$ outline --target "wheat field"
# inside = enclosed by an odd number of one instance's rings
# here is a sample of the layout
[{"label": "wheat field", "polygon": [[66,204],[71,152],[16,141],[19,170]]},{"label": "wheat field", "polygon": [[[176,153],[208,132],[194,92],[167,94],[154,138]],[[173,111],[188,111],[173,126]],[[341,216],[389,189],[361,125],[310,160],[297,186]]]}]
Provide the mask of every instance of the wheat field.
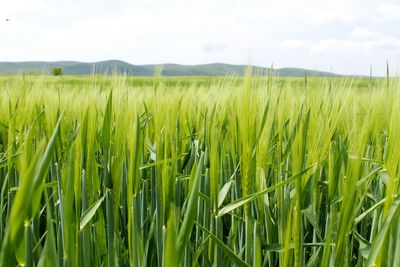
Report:
[{"label": "wheat field", "polygon": [[296,79],[273,77],[254,77],[249,69],[247,77],[201,78],[170,78],[156,77],[139,80],[123,76],[59,77],[39,77],[17,76],[0,78],[0,266],[309,266],[400,266],[399,164],[400,160],[400,85],[397,79],[315,78]]}]

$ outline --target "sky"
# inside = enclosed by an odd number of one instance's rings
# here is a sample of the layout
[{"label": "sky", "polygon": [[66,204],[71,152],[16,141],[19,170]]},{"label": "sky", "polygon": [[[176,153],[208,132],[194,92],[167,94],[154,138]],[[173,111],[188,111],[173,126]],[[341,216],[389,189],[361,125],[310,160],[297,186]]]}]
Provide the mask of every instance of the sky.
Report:
[{"label": "sky", "polygon": [[219,62],[235,64],[252,64],[261,66],[288,67],[296,67],[330,71],[343,74],[358,74],[369,75],[371,66],[374,75],[384,75],[388,60],[391,72],[398,74],[400,65],[400,0],[328,0],[291,0],[270,1],[254,0],[129,0],[0,0],[0,61],[61,60],[72,60],[90,62],[112,59],[118,59],[134,64],[160,64],[164,63],[195,64]]}]

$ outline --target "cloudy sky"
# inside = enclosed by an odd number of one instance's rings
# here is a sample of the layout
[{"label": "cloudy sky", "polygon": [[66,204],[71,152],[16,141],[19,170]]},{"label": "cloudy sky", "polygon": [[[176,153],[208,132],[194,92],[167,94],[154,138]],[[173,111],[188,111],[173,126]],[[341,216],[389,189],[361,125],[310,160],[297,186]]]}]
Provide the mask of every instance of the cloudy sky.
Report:
[{"label": "cloudy sky", "polygon": [[195,64],[217,62],[240,64],[250,63],[263,66],[290,67],[300,67],[325,70],[346,74],[369,74],[371,63],[374,74],[384,74],[387,59],[392,70],[399,72],[400,62],[400,0],[328,0],[276,1],[246,0],[68,0],[0,0],[0,61],[49,60],[76,60],[90,62],[109,59],[119,59],[135,64],[168,63]]}]

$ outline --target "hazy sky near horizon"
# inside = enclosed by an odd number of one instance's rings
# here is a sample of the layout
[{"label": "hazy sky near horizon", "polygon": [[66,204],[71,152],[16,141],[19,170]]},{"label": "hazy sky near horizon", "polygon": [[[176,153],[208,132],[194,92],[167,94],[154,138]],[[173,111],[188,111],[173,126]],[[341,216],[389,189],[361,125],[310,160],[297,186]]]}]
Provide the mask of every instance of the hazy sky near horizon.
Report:
[{"label": "hazy sky near horizon", "polygon": [[400,0],[352,0],[324,0],[282,1],[242,0],[204,0],[200,1],[188,0],[137,0],[133,1],[123,0],[108,1],[104,0],[0,0],[0,61],[52,60],[73,60],[90,62],[111,59],[119,59],[135,64],[169,63],[194,64],[217,62],[270,66],[273,62],[275,67],[298,67],[325,70],[345,74],[369,74],[371,63],[374,74],[384,74],[387,59],[392,69],[399,73],[400,59]]}]

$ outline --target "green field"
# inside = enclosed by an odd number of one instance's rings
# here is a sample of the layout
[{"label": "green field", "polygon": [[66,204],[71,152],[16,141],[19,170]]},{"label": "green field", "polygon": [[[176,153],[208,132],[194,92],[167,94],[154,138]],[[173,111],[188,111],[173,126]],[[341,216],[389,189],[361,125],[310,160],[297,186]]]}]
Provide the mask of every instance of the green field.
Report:
[{"label": "green field", "polygon": [[400,83],[397,79],[299,78],[252,77],[249,73],[246,77],[141,78],[94,76],[90,77],[0,76],[0,266],[319,266],[400,266]]}]

